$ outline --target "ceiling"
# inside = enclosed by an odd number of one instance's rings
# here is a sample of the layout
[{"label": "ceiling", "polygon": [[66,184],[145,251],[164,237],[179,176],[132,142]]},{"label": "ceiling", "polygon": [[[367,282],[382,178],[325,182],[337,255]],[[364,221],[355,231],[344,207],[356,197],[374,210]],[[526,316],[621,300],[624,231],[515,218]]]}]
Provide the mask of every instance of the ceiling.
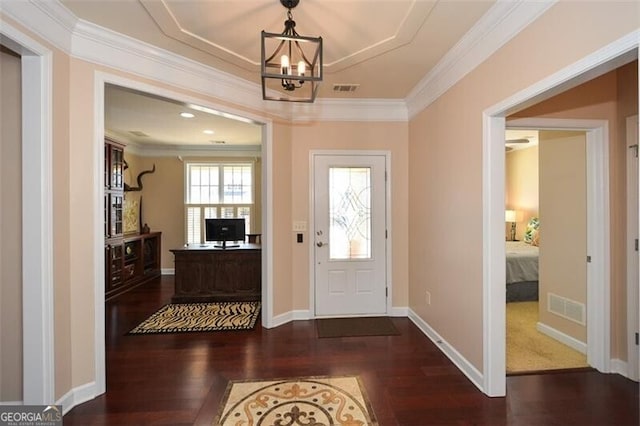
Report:
[{"label": "ceiling", "polygon": [[[291,11],[300,35],[323,36],[324,78],[318,93],[318,99],[405,99],[418,84],[494,4],[496,0],[303,0]],[[260,84],[260,34],[262,30],[277,33],[283,32],[287,9],[277,0],[91,0],[60,0],[77,18],[177,54],[254,83]],[[189,132],[185,120],[167,120],[175,115],[177,105],[169,103],[161,120],[152,120],[149,111],[133,111],[134,107],[153,108],[155,118],[160,116],[161,104],[156,100],[136,99],[134,94],[116,92],[109,94],[108,107],[107,126],[113,125],[112,132],[128,135],[128,140],[133,140],[130,131],[141,131],[151,136],[136,138],[137,143],[183,144],[211,144],[210,140],[254,144],[249,128],[241,134],[223,131],[220,117],[207,117],[217,122],[208,124],[216,133],[211,137],[202,134],[203,117],[190,121],[195,127]],[[334,90],[334,85],[358,85],[354,92]],[[236,123],[230,126],[237,130],[243,126]]]},{"label": "ceiling", "polygon": [[[254,148],[261,145],[262,126],[243,118],[201,107],[134,91],[107,84],[105,91],[105,126],[107,135],[113,137],[117,140],[132,143],[142,148],[150,145],[160,148],[174,148],[178,146],[186,146],[219,149],[229,146],[243,146],[243,148]],[[183,113],[190,113],[194,117],[182,117]]]},{"label": "ceiling", "polygon": [[517,150],[528,148],[539,145],[539,131],[531,129],[507,129],[505,136],[505,147],[507,152]]}]

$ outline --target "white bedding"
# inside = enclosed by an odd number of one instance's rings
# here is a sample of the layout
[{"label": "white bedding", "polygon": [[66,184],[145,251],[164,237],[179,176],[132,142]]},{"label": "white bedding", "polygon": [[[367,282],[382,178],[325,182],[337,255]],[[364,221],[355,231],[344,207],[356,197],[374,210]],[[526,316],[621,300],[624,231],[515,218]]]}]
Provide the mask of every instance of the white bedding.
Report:
[{"label": "white bedding", "polygon": [[539,248],[520,241],[506,241],[506,283],[511,284],[516,282],[531,281],[538,281],[538,264]]}]

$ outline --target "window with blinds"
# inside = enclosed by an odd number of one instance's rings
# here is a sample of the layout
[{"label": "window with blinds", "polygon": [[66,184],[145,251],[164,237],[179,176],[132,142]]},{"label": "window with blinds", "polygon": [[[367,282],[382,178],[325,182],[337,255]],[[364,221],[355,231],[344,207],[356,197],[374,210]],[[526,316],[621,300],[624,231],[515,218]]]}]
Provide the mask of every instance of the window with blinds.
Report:
[{"label": "window with blinds", "polygon": [[188,244],[204,242],[204,220],[208,218],[245,218],[245,228],[247,232],[251,232],[252,215],[254,211],[253,163],[186,163],[185,213],[186,223],[186,240]]}]

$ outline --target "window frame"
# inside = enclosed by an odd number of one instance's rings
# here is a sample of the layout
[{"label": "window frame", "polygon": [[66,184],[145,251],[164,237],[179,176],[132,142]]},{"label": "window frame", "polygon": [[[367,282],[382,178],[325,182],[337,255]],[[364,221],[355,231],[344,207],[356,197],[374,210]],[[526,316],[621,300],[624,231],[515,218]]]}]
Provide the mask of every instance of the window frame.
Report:
[{"label": "window frame", "polygon": [[[217,160],[211,160],[185,161],[184,170],[184,198],[183,202],[184,222],[184,238],[186,243],[201,244],[205,243],[205,209],[210,208],[216,209],[217,217],[225,217],[220,215],[223,208],[232,208],[234,211],[234,218],[239,216],[237,214],[240,208],[249,208],[249,226],[245,229],[247,234],[252,233],[255,226],[256,202],[256,161],[248,159],[244,160],[233,159],[233,161]],[[191,203],[191,168],[195,166],[218,167],[218,203]],[[249,166],[251,177],[251,203],[224,203],[224,169],[229,166]],[[190,236],[189,227],[189,208],[198,208],[200,211],[200,232],[199,241],[189,241]]]}]

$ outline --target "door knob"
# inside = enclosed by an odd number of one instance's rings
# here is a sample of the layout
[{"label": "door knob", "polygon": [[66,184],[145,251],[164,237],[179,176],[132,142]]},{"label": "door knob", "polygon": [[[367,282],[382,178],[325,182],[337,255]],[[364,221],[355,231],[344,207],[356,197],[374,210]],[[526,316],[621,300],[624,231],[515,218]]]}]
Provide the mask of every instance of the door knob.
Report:
[{"label": "door knob", "polygon": [[325,243],[320,241],[316,243],[317,247],[322,247],[327,244]]}]

